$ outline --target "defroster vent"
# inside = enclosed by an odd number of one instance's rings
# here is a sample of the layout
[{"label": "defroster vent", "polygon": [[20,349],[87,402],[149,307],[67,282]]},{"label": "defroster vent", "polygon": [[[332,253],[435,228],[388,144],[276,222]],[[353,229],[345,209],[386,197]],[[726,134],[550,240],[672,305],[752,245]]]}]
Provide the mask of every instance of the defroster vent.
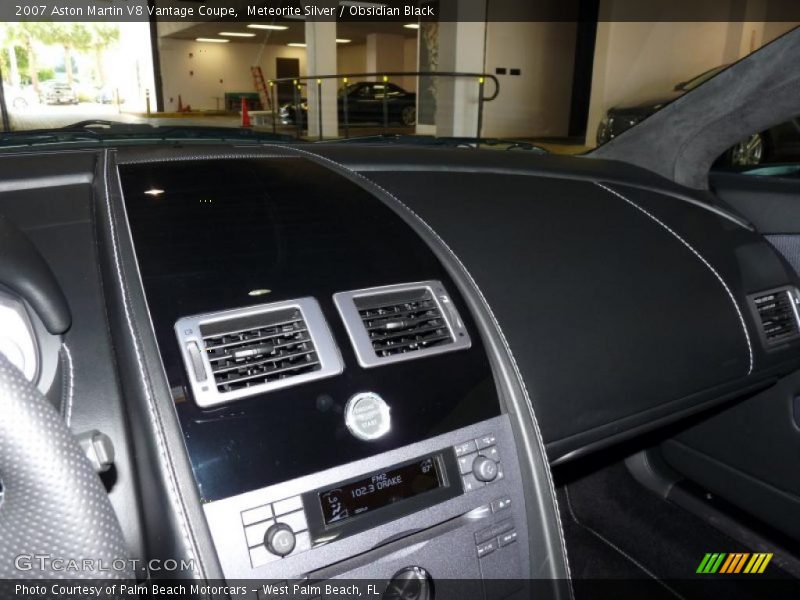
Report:
[{"label": "defroster vent", "polygon": [[338,352],[316,301],[310,298],[285,302],[183,318],[176,323],[175,329],[183,351],[184,360],[197,404],[204,407],[212,406],[233,400],[341,373],[342,367]]},{"label": "defroster vent", "polygon": [[387,363],[467,348],[471,345],[470,338],[449,296],[437,280],[417,283],[398,285],[339,293],[334,296],[334,300],[344,320],[360,364],[364,367],[372,367]]},{"label": "defroster vent", "polygon": [[751,307],[757,319],[762,340],[767,347],[777,346],[800,337],[800,328],[798,324],[797,299],[794,289],[790,287],[784,287],[758,293],[750,296]]}]

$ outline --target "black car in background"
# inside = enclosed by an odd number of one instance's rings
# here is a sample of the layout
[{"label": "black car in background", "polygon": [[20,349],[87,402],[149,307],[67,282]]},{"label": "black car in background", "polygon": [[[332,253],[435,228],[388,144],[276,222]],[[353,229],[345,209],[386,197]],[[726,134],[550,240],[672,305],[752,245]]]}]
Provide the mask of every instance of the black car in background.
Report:
[{"label": "black car in background", "polygon": [[[349,84],[339,89],[338,97],[338,109],[340,122],[344,121],[345,95],[346,99],[348,123],[383,122],[384,96],[386,96],[387,119],[389,123],[397,123],[407,126],[413,126],[416,122],[416,94],[407,91],[395,84],[387,82],[358,82]],[[294,101],[280,106],[279,113],[281,122],[286,125],[295,123],[296,115],[296,107]],[[300,104],[303,122],[307,122],[307,98],[302,98]]]},{"label": "black car in background", "polygon": [[[756,133],[741,141],[728,150],[719,160],[719,165],[744,166],[755,165],[767,162],[778,162],[800,159],[800,116],[759,133]],[[675,85],[671,93],[639,102],[610,108],[598,126],[596,141],[598,146],[603,144],[624,132],[666,105],[710,79],[729,66],[725,64],[709,70],[688,80]]]}]

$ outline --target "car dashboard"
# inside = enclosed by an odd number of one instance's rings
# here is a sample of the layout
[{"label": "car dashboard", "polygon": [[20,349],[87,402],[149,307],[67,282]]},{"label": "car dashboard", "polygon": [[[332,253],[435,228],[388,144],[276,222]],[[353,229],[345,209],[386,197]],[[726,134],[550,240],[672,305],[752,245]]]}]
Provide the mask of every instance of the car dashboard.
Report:
[{"label": "car dashboard", "polygon": [[47,363],[58,367],[44,387],[74,431],[99,430],[110,437],[116,452],[114,469],[103,476],[133,555],[192,558],[193,577],[279,580],[349,578],[506,581],[481,590],[485,598],[509,597],[529,579],[567,579],[569,572],[550,467],[764,389],[798,366],[797,277],[785,261],[748,223],[701,192],[688,190],[635,167],[611,161],[502,152],[322,144],[137,146],[0,155],[0,211],[27,235],[53,269],[74,318]]}]

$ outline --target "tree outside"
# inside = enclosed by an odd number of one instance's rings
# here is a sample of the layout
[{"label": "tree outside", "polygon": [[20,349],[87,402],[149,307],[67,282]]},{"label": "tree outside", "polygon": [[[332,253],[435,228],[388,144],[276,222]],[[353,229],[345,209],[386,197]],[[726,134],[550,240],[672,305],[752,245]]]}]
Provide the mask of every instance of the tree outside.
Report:
[{"label": "tree outside", "polygon": [[40,57],[55,48],[60,49],[65,82],[73,87],[77,81],[84,85],[91,83],[96,88],[103,88],[108,84],[104,62],[104,53],[119,42],[120,34],[118,25],[102,23],[75,23],[23,22],[0,24],[0,40],[2,47],[0,54],[0,64],[6,81],[16,87],[30,84],[37,95],[42,94],[41,83],[54,78],[63,69],[61,64],[41,64]]}]

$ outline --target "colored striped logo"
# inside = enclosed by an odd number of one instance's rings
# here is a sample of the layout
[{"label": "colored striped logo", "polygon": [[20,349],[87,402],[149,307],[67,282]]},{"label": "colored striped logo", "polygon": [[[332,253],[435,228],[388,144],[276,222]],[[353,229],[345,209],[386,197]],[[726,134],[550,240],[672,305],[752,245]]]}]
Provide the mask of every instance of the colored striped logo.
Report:
[{"label": "colored striped logo", "polygon": [[767,566],[773,557],[773,553],[706,553],[695,573],[702,574],[760,574],[764,572]]}]

